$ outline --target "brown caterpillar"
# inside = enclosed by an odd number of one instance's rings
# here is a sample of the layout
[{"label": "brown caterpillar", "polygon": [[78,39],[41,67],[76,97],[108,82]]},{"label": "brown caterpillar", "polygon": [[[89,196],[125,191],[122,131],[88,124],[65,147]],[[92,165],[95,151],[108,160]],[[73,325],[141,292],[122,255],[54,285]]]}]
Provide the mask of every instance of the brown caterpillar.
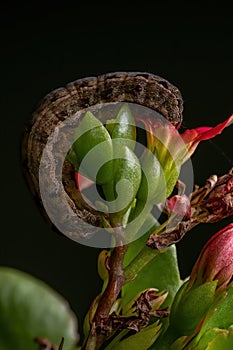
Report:
[{"label": "brown caterpillar", "polygon": [[[80,79],[66,85],[66,87],[57,89],[48,94],[42,101],[37,109],[33,114],[31,121],[26,126],[22,140],[22,162],[24,174],[30,189],[33,195],[39,203],[42,211],[44,211],[40,193],[39,182],[39,170],[42,153],[50,135],[61,125],[63,121],[73,116],[76,112],[98,104],[103,104],[113,102],[132,102],[149,108],[158,112],[178,128],[182,121],[183,101],[179,90],[166,80],[160,77],[149,73],[129,72],[118,72],[101,75],[96,77],[91,77]],[[56,197],[55,192],[58,187],[62,192],[62,196],[54,200],[54,210],[59,209],[62,222],[63,205],[69,205],[72,210],[71,216],[76,216],[81,219],[76,227],[71,229],[77,230],[77,234],[85,236],[86,227],[83,227],[82,222],[89,222],[94,228],[102,226],[102,220],[101,216],[87,205],[83,200],[76,188],[73,175],[73,169],[67,161],[64,162],[63,171],[63,179],[62,184],[57,184],[56,173],[56,162],[52,154],[48,162],[50,169],[47,185],[52,197]]]}]

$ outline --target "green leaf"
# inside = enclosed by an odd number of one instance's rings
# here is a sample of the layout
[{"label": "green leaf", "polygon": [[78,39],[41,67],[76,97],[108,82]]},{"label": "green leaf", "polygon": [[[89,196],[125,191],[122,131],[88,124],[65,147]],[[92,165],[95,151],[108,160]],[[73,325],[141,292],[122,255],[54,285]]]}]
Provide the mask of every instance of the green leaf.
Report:
[{"label": "green leaf", "polygon": [[38,350],[38,345],[33,341],[37,337],[47,338],[53,343],[58,346],[63,336],[65,339],[63,350],[69,350],[73,349],[78,340],[77,325],[77,321],[74,314],[70,309],[66,301],[62,297],[43,282],[23,272],[10,268],[4,267],[0,267],[0,350],[7,350],[13,349],[22,350]]},{"label": "green leaf", "polygon": [[[123,297],[122,301],[123,307],[140,292],[141,292],[148,288],[156,288],[160,290],[167,290],[169,294],[163,306],[169,306],[171,303],[181,283],[177,261],[176,248],[175,246],[171,246],[166,252],[156,255],[138,274],[134,280],[128,283],[123,287],[122,292]],[[132,250],[127,253],[127,262],[131,261],[135,256],[135,254],[138,250],[138,244],[140,245],[143,240],[142,238],[137,243],[133,241],[134,247]]]},{"label": "green leaf", "polygon": [[214,328],[215,329],[210,329],[202,336],[200,340],[196,346],[191,345],[185,348],[187,350],[232,350],[233,348],[233,331],[226,330],[222,329]]},{"label": "green leaf", "polygon": [[128,349],[139,350],[147,350],[154,342],[157,338],[159,336],[162,324],[157,322],[154,323],[144,328],[139,332],[126,338],[122,340],[114,346],[109,348],[112,350],[124,350]]},{"label": "green leaf", "polygon": [[[74,162],[76,158],[77,163],[76,168],[84,175],[95,181],[99,184],[103,184],[109,182],[112,178],[112,166],[113,150],[111,138],[108,132],[101,122],[90,112],[88,111],[82,120],[77,128],[76,133],[76,140],[72,146],[72,149],[70,153],[67,158],[71,158],[72,162]],[[75,156],[74,158],[73,152],[75,152]],[[86,160],[83,162],[84,158]]]}]

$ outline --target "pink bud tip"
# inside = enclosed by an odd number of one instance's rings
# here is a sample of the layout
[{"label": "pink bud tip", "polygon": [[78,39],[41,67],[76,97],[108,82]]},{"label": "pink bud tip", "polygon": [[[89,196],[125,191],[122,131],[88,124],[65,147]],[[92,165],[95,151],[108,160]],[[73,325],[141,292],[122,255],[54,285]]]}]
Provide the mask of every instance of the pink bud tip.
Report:
[{"label": "pink bud tip", "polygon": [[217,280],[218,282],[217,288],[218,292],[219,292],[226,288],[232,277],[233,273],[233,224],[229,224],[228,226],[221,230],[210,238],[203,248],[201,253],[193,268],[190,278],[190,287],[194,284],[205,283],[205,282]]}]

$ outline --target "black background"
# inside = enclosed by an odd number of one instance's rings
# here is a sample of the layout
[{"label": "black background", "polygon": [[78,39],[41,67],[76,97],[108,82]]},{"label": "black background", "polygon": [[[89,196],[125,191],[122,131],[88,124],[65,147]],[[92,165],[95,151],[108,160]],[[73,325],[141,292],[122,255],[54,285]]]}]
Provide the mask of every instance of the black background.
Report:
[{"label": "black background", "polygon": [[[184,128],[196,127],[202,125],[212,125],[221,122],[233,112],[232,88],[233,74],[233,45],[232,18],[224,7],[220,8],[212,1],[200,6],[192,4],[184,10],[176,4],[148,4],[144,1],[140,6],[134,2],[120,3],[51,1],[10,4],[1,9],[1,119],[1,213],[0,264],[15,267],[32,274],[46,282],[67,298],[81,321],[91,301],[98,292],[101,284],[96,272],[97,249],[82,246],[50,230],[42,218],[25,184],[20,167],[20,139],[23,126],[43,96],[52,90],[78,78],[116,71],[147,71],[166,78],[181,90],[185,102],[184,121]],[[211,173],[224,174],[232,165],[232,126],[213,141],[206,141],[201,144],[192,159],[196,183],[202,184]],[[187,276],[203,244],[211,235],[230,221],[230,218],[220,223],[209,225],[201,225],[189,233],[177,246],[182,277]]]}]

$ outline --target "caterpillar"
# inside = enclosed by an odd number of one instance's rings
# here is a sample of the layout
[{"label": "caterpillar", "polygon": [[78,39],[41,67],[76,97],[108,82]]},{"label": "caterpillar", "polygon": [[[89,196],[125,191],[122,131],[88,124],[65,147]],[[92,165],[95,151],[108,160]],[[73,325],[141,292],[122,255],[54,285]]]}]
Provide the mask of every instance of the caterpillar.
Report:
[{"label": "caterpillar", "polygon": [[[49,223],[53,225],[47,214],[41,197],[39,175],[43,152],[51,134],[58,131],[61,126],[62,129],[63,122],[68,120],[79,111],[87,109],[98,104],[102,104],[118,102],[129,102],[141,105],[158,112],[177,128],[179,127],[182,121],[183,103],[182,97],[179,89],[166,80],[153,74],[144,72],[117,72],[113,73],[109,73],[94,77],[83,78],[67,84],[65,87],[56,89],[45,96],[33,114],[31,120],[27,122],[22,135],[22,167],[25,178],[31,192]],[[75,187],[75,184],[72,166],[66,161],[64,161],[62,183],[58,183],[56,175],[57,161],[55,148],[56,140],[55,136],[54,143],[54,152],[51,151],[47,164],[49,168],[46,185],[49,195],[54,197],[53,202],[53,210],[58,212],[60,216],[60,221],[67,221],[67,210],[62,210],[68,205],[71,209],[70,216],[79,218],[78,225],[67,230],[71,232],[75,231],[84,237],[92,232],[86,232],[85,222],[90,223],[88,231],[94,231],[96,227],[102,227],[102,217],[98,212],[89,207]],[[55,197],[58,190],[60,196]],[[59,138],[64,136],[61,131]]]}]

